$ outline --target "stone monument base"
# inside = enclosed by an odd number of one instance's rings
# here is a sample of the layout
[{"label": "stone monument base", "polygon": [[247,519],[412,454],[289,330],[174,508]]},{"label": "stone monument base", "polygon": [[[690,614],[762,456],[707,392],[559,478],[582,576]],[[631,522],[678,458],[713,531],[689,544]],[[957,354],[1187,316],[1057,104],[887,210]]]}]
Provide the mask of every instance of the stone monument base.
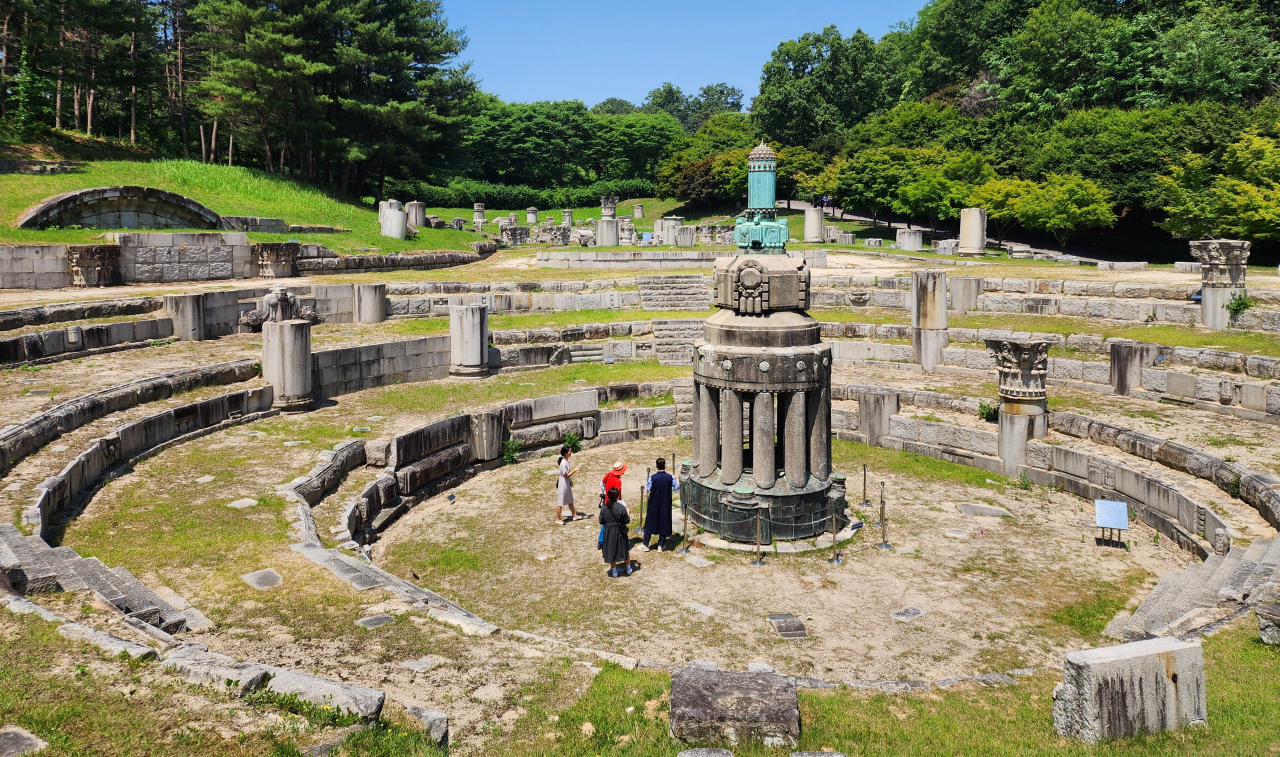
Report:
[{"label": "stone monument base", "polygon": [[768,544],[775,540],[793,540],[810,538],[827,532],[832,528],[831,510],[835,510],[835,533],[841,531],[851,523],[846,511],[843,486],[835,485],[835,479],[844,477],[834,473],[831,480],[824,482],[811,475],[805,488],[793,489],[781,476],[771,489],[758,492],[748,484],[749,468],[737,484],[727,485],[721,482],[718,469],[711,477],[682,476],[680,495],[691,523],[730,541],[754,544],[757,536],[756,523],[759,515],[761,544]]}]

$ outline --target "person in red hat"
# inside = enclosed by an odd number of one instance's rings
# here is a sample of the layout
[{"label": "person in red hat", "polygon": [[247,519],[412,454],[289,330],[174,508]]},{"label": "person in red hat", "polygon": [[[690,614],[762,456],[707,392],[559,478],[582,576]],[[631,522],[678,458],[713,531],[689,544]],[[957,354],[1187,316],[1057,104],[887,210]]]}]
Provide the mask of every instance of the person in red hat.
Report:
[{"label": "person in red hat", "polygon": [[603,478],[601,485],[602,504],[609,488],[617,488],[620,492],[623,490],[621,478],[628,468],[627,464],[622,461],[616,461]]}]

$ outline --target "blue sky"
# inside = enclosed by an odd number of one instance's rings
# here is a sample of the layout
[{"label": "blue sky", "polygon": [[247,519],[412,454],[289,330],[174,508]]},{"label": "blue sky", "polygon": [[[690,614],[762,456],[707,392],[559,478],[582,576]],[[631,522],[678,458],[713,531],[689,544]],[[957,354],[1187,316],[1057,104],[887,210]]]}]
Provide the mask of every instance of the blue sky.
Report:
[{"label": "blue sky", "polygon": [[846,37],[859,27],[877,40],[894,22],[911,19],[924,0],[892,0],[885,2],[811,0],[794,4],[760,0],[655,0],[624,2],[613,0],[443,0],[451,27],[464,27],[470,42],[463,55],[484,89],[510,102],[579,99],[590,105],[613,95],[639,103],[650,90],[669,80],[690,94],[707,83],[726,82],[743,90],[748,100],[757,93],[761,68],[779,42],[834,23]]}]

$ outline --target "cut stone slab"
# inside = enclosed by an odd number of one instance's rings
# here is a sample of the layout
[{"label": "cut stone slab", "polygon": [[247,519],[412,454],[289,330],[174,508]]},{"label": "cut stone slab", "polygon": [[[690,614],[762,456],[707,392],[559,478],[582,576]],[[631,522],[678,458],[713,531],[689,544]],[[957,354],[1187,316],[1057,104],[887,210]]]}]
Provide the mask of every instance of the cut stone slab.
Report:
[{"label": "cut stone slab", "polygon": [[274,666],[258,664],[262,668],[273,675],[263,687],[278,694],[296,694],[300,699],[314,704],[332,706],[358,715],[365,720],[372,721],[379,717],[385,700],[385,692],[344,683]]},{"label": "cut stone slab", "polygon": [[58,628],[59,635],[74,640],[83,641],[99,648],[112,657],[117,657],[122,653],[126,653],[130,658],[146,660],[156,658],[157,654],[155,649],[123,639],[89,627],[74,623],[66,623]]},{"label": "cut stone slab", "polygon": [[153,590],[155,594],[176,610],[181,611],[188,609],[190,606],[186,599],[169,587],[164,585],[161,585]]},{"label": "cut stone slab", "polygon": [[1011,513],[1005,509],[997,506],[966,504],[961,504],[959,507],[960,512],[969,516],[992,517],[1013,517]]},{"label": "cut stone slab", "polygon": [[195,633],[199,633],[214,628],[215,624],[198,609],[192,607],[182,611],[182,615],[186,618],[186,623],[187,631]]},{"label": "cut stone slab", "polygon": [[969,533],[968,529],[960,529],[945,529],[943,533],[948,538],[962,539],[967,537]]},{"label": "cut stone slab", "polygon": [[447,748],[449,740],[449,716],[443,712],[405,704],[405,711],[411,716],[419,720],[423,725],[426,732],[432,741],[442,750]]},{"label": "cut stone slab", "polygon": [[843,684],[852,689],[865,690],[876,690],[894,694],[918,692],[929,692],[933,685],[927,681],[900,679],[846,679]]},{"label": "cut stone slab", "polygon": [[285,441],[282,446],[289,447],[294,447],[304,445],[310,443],[306,440],[297,440],[293,441]]},{"label": "cut stone slab", "polygon": [[362,618],[356,621],[356,625],[366,629],[374,629],[386,624],[394,622],[394,616],[384,613]]},{"label": "cut stone slab", "polygon": [[686,666],[672,674],[670,713],[670,732],[674,738],[685,741],[702,742],[726,741],[732,745],[749,741],[759,742],[768,748],[795,747],[801,734],[796,683],[788,677],[762,673],[739,673],[703,670]]},{"label": "cut stone slab", "polygon": [[211,475],[206,475],[195,478],[195,482],[200,484],[209,483],[215,480],[215,477]]},{"label": "cut stone slab", "polygon": [[1055,728],[1060,735],[1092,744],[1108,739],[1130,736],[1139,733],[1178,729],[1188,725],[1204,725],[1207,718],[1203,653],[1200,645],[1169,638],[1153,638],[1124,644],[1069,653],[1065,658],[1062,683],[1053,690],[1053,716]]},{"label": "cut stone slab", "polygon": [[695,659],[689,663],[687,667],[694,669],[712,671],[718,671],[720,668],[719,663],[713,660]]},{"label": "cut stone slab", "polygon": [[908,606],[893,612],[889,614],[891,618],[900,622],[911,622],[925,615],[926,611],[913,606]]},{"label": "cut stone slab", "polygon": [[712,561],[697,555],[690,554],[686,558],[686,562],[698,568],[703,568],[712,566],[715,563]]},{"label": "cut stone slab", "polygon": [[446,658],[436,655],[429,655],[424,657],[413,660],[403,661],[399,663],[400,667],[414,671],[423,673],[428,672],[449,662]]},{"label": "cut stone slab", "polygon": [[478,618],[469,617],[455,613],[439,610],[435,608],[428,608],[428,614],[432,619],[455,626],[461,630],[465,635],[482,637],[492,635],[500,630],[498,626]]},{"label": "cut stone slab", "polygon": [[201,645],[185,645],[166,652],[161,668],[182,678],[190,683],[210,687],[219,691],[232,693],[241,697],[259,688],[266,680],[268,673],[257,664],[240,662],[228,656],[208,651]]},{"label": "cut stone slab", "polygon": [[713,616],[715,612],[714,608],[693,601],[684,603],[684,607],[691,610],[706,616]]},{"label": "cut stone slab", "polygon": [[792,752],[789,757],[847,757],[846,753],[837,752],[815,751],[804,751],[802,752]]},{"label": "cut stone slab", "polygon": [[239,576],[249,585],[253,588],[260,590],[266,590],[281,585],[283,580],[279,573],[271,568],[264,569]]},{"label": "cut stone slab", "polygon": [[1255,611],[1258,619],[1260,639],[1263,643],[1270,645],[1280,645],[1280,604],[1259,605]]},{"label": "cut stone slab", "polygon": [[352,433],[364,433],[371,432],[372,428],[368,426],[356,426],[352,428]]},{"label": "cut stone slab", "polygon": [[747,668],[748,672],[753,673],[777,673],[777,670],[772,666],[763,662],[749,662]]},{"label": "cut stone slab", "polygon": [[1013,678],[1003,673],[989,673],[973,677],[983,685],[991,687],[1016,685],[1017,683]]},{"label": "cut stone slab", "polygon": [[35,754],[45,749],[49,744],[28,731],[17,726],[6,726],[0,729],[0,757],[19,757],[23,755]]},{"label": "cut stone slab", "polygon": [[10,611],[16,614],[35,614],[47,622],[62,623],[68,622],[65,618],[27,599],[14,595],[0,593],[0,605],[7,606]]},{"label": "cut stone slab", "polygon": [[257,499],[253,498],[241,498],[228,503],[228,507],[236,509],[243,509],[257,505],[258,503]]},{"label": "cut stone slab", "polygon": [[802,620],[789,613],[768,614],[768,620],[782,639],[799,639],[808,638],[807,631]]},{"label": "cut stone slab", "polygon": [[733,753],[727,750],[718,748],[696,748],[692,749],[684,750],[678,753],[677,757],[733,757]]}]

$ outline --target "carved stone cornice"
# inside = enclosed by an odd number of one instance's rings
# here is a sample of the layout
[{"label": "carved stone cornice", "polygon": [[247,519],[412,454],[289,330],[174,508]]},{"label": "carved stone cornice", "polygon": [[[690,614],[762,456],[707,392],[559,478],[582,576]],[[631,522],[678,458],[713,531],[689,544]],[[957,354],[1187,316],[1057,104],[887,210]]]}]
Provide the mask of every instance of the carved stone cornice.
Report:
[{"label": "carved stone cornice", "polygon": [[1190,254],[1201,263],[1202,286],[1218,288],[1243,288],[1251,246],[1250,241],[1234,240],[1196,240],[1190,242]]},{"label": "carved stone cornice", "polygon": [[1043,400],[1047,397],[1046,382],[1049,341],[1028,339],[999,338],[985,340],[988,352],[994,358],[999,377],[999,394],[1001,398],[1013,400]]}]

